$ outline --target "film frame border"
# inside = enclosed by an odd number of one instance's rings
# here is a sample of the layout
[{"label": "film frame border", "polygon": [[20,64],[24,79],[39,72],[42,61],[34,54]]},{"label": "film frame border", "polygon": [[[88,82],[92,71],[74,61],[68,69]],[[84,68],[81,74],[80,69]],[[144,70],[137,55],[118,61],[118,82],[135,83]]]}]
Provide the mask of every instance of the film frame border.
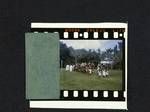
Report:
[{"label": "film frame border", "polygon": [[[69,29],[70,28],[65,29],[61,28],[62,29],[57,28],[59,29],[40,28],[36,29],[32,28],[31,31],[32,32],[38,33],[43,32],[41,33],[55,32],[55,33],[59,32],[60,38],[60,40],[87,40],[85,39],[95,40],[94,35],[96,33],[98,33],[98,38],[97,36],[96,40],[123,40],[123,53],[125,52],[124,39],[124,33],[125,29],[123,28],[99,28],[95,29],[93,28],[87,29],[87,28],[78,29],[73,28]],[[60,99],[61,100],[88,100],[105,101],[123,101],[125,100],[124,95],[125,85],[125,70],[124,66],[125,62],[124,53],[123,55],[123,63],[122,86],[122,90],[88,90],[61,90]],[[98,91],[98,97],[96,97],[94,96],[94,92]],[[86,91],[88,95],[89,94],[86,98],[86,96],[84,96],[84,92]],[[78,33],[79,38],[75,38],[76,35],[74,34]],[[116,33],[118,33],[117,35],[117,39],[115,36]],[[96,31],[95,30],[100,32],[94,32],[92,31]],[[90,32],[87,32],[88,29]],[[82,36],[79,35],[82,34]],[[69,94],[68,95],[68,96],[65,95]],[[86,31],[86,36],[85,34]],[[51,100],[50,98],[49,100]],[[80,32],[77,32],[78,31]],[[88,37],[90,38],[87,38]]]},{"label": "film frame border", "polygon": [[[60,28],[60,25],[59,28],[36,28],[32,26],[34,26],[32,22],[30,31],[36,33],[41,33],[39,32],[46,33],[51,32],[55,33],[59,33],[60,37],[60,39],[67,40],[81,40],[98,40],[112,40],[123,40],[123,57],[124,61],[123,66],[124,70],[123,75],[123,81],[122,86],[123,84],[123,90],[120,91],[116,90],[94,90],[61,90],[61,98],[59,99],[58,100],[63,100],[67,101],[71,100],[76,101],[76,100],[83,101],[123,101],[127,102],[127,26],[126,24],[126,28],[108,28],[72,28],[74,27],[66,28]],[[93,92],[97,92],[97,96],[99,96],[100,97],[95,97]],[[88,96],[85,96],[84,98],[84,93],[87,92]],[[52,99],[48,99],[45,101],[50,100],[54,100]],[[68,96],[65,96],[67,92]],[[57,100],[53,99],[56,101],[58,101]],[[89,32],[86,31],[89,30]],[[112,23],[107,23],[110,24]],[[99,29],[98,31],[96,30]],[[74,95],[77,94],[79,95]],[[53,24],[52,22],[51,24]],[[119,22],[118,24],[120,24]],[[125,47],[126,45],[126,49]]]}]

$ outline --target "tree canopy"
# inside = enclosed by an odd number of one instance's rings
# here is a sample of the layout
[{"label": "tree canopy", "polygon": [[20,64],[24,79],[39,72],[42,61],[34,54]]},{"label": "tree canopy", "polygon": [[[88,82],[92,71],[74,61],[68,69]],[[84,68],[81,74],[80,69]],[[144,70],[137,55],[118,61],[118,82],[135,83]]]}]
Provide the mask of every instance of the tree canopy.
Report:
[{"label": "tree canopy", "polygon": [[123,51],[122,47],[122,45],[123,47],[122,42],[118,42],[114,48],[109,48],[104,50],[106,51],[101,51],[101,48],[93,49],[85,50],[87,49],[75,49],[72,47],[66,47],[68,46],[64,43],[60,41],[60,53],[61,67],[65,67],[68,64],[73,64],[85,62],[88,63],[90,62],[91,63],[97,64],[101,62],[99,61],[107,60],[115,62],[113,64],[113,68],[116,69],[122,69],[122,62],[123,64],[122,55]]}]

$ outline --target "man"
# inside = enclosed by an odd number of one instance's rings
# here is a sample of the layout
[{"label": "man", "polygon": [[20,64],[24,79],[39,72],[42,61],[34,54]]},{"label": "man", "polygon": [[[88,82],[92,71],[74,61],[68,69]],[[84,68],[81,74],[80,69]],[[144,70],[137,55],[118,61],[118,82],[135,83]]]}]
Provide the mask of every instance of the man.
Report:
[{"label": "man", "polygon": [[106,76],[109,76],[109,67],[107,63],[106,68]]},{"label": "man", "polygon": [[66,71],[69,71],[69,67],[70,69],[69,65],[66,65]]},{"label": "man", "polygon": [[105,77],[106,77],[106,65],[103,64],[102,67],[102,76]]},{"label": "man", "polygon": [[89,74],[92,74],[92,67],[90,62],[88,66]]},{"label": "man", "polygon": [[98,76],[102,76],[102,65],[98,64],[97,68],[98,74]]},{"label": "man", "polygon": [[73,67],[74,66],[70,65],[69,70],[71,73],[73,71]]}]

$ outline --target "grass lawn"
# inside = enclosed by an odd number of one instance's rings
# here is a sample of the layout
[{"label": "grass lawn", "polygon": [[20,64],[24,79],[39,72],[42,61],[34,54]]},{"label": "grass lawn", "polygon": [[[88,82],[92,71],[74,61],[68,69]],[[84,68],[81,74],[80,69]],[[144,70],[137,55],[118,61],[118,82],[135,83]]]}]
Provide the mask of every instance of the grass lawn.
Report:
[{"label": "grass lawn", "polygon": [[90,75],[90,74],[78,72],[74,72],[74,71],[72,72],[66,71],[63,69],[61,69],[60,80],[60,85],[61,89],[72,90],[122,90],[122,71],[120,70],[112,70],[108,73],[110,73],[110,76],[108,77],[100,77],[95,74]]}]

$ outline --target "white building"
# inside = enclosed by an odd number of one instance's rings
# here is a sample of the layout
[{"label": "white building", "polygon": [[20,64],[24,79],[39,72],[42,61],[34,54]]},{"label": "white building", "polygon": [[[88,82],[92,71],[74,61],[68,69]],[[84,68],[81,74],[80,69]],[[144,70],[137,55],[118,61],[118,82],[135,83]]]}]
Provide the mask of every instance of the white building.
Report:
[{"label": "white building", "polygon": [[100,62],[102,64],[108,64],[112,65],[113,63],[113,61],[105,60]]}]

